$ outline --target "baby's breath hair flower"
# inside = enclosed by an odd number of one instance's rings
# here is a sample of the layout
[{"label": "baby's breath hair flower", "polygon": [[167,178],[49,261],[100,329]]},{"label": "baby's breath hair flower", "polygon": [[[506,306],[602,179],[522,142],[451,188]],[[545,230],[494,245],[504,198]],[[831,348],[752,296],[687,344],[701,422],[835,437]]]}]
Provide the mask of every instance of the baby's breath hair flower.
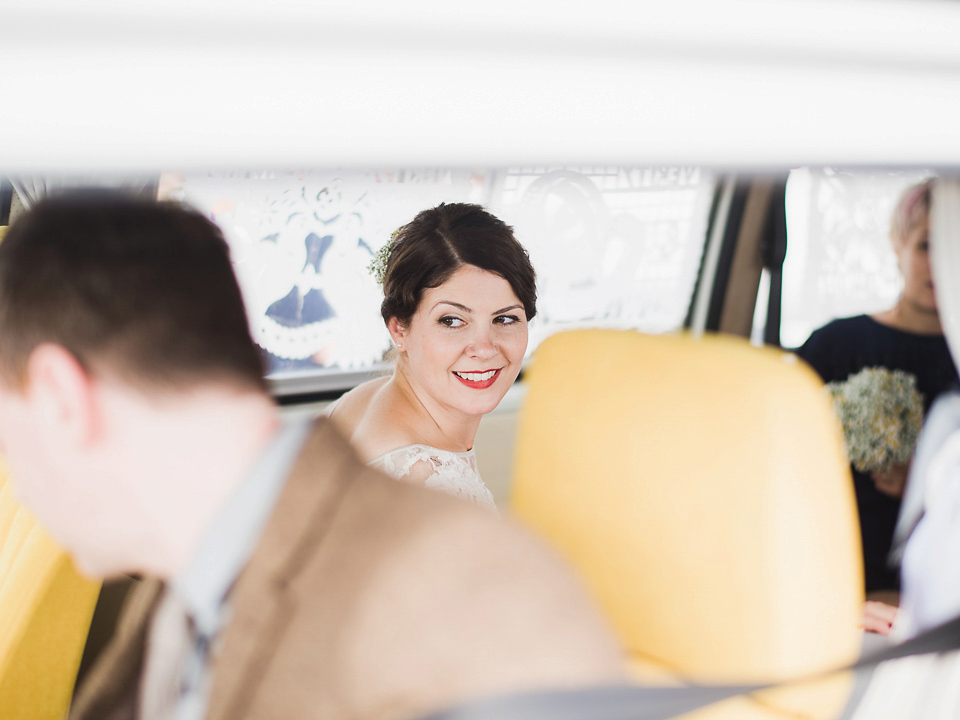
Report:
[{"label": "baby's breath hair flower", "polygon": [[915,375],[898,370],[892,371],[883,367],[870,367],[849,376],[846,381],[828,383],[827,387],[833,398],[835,410],[843,428],[844,439],[849,459],[856,469],[862,472],[886,471],[894,466],[908,463],[913,453],[923,422],[923,396],[917,391]]},{"label": "baby's breath hair flower", "polygon": [[372,274],[378,284],[382,286],[384,282],[388,263],[390,255],[397,237],[405,226],[401,226],[391,233],[390,239],[375,253],[368,267],[369,272]]}]

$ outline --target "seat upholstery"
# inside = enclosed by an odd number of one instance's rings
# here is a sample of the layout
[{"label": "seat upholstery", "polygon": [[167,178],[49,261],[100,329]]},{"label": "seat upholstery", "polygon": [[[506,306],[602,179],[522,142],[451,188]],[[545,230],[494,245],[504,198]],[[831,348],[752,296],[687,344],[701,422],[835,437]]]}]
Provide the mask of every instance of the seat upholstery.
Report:
[{"label": "seat upholstery", "polygon": [[5,468],[0,468],[0,716],[5,720],[61,720],[68,710],[77,670],[100,585],[83,577],[75,570],[71,561],[29,512],[17,503]]},{"label": "seat upholstery", "polygon": [[[839,428],[818,378],[791,355],[757,348],[733,337],[649,336],[630,331],[580,330],[552,336],[539,347],[527,376],[527,398],[519,421],[511,504],[514,515],[547,538],[581,573],[624,642],[633,664],[647,681],[749,683],[797,677],[854,661],[859,650],[862,577],[855,501]],[[839,675],[828,681],[731,701],[689,715],[698,718],[833,717],[841,711],[849,691],[849,677]]]}]

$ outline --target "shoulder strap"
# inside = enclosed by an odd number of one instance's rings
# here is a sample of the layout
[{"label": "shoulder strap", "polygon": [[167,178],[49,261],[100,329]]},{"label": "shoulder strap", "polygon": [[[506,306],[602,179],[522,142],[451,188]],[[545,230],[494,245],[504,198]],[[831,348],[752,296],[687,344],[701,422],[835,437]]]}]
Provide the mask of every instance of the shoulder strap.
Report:
[{"label": "shoulder strap", "polygon": [[883,649],[870,655],[847,667],[840,668],[834,672],[859,669],[874,666],[885,661],[918,655],[943,652],[960,649],[960,615],[901,643]]},{"label": "shoulder strap", "polygon": [[871,667],[889,660],[960,649],[960,617],[956,617],[913,638],[870,655],[852,664],[812,675],[779,682],[747,685],[703,685],[680,687],[619,686],[587,690],[524,694],[490,699],[434,715],[425,720],[667,720],[733,697],[776,687],[828,677],[834,673]]}]

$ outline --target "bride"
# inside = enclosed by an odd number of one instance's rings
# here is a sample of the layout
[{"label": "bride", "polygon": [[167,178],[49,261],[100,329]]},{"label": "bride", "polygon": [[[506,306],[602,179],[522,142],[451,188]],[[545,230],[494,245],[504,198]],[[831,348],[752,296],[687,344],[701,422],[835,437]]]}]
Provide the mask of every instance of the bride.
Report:
[{"label": "bride", "polygon": [[381,255],[377,271],[385,294],[380,311],[395,346],[396,364],[392,376],[371,380],[346,393],[328,412],[329,417],[354,446],[362,460],[403,481],[450,493],[497,512],[492,495],[478,473],[473,443],[482,416],[495,408],[518,376],[527,345],[528,323],[536,313],[536,276],[525,250],[515,239],[511,228],[476,204],[442,204],[418,214],[413,221],[399,229]]}]

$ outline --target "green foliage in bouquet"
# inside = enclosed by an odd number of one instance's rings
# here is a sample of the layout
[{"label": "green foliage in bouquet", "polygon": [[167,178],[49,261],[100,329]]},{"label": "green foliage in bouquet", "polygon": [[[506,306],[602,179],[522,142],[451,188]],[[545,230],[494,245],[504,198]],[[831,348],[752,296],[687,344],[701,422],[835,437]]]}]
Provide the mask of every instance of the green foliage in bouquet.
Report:
[{"label": "green foliage in bouquet", "polygon": [[892,371],[883,367],[872,367],[849,376],[846,381],[829,383],[827,387],[833,398],[834,406],[842,426],[848,455],[855,468],[861,472],[886,471],[895,465],[908,463],[912,455],[923,423],[923,399],[916,386],[916,378],[911,374],[898,370]]}]

